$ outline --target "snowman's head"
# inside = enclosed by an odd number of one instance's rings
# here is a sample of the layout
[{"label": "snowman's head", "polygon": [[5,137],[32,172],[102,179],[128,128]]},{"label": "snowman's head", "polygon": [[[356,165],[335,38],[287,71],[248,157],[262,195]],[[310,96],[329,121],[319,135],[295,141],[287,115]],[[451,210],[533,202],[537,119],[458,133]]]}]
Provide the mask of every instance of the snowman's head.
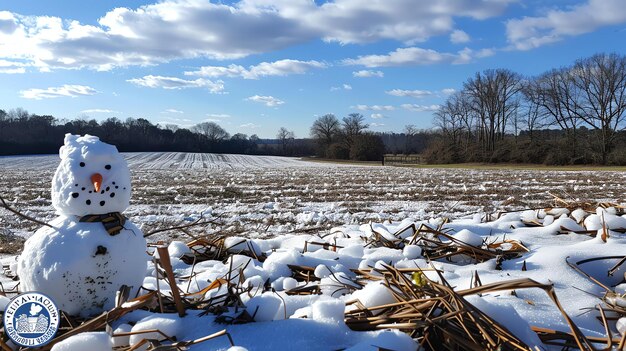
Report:
[{"label": "snowman's head", "polygon": [[64,144],[60,149],[60,155],[61,161],[53,178],[52,191],[52,203],[59,213],[66,215],[84,216],[90,214],[101,214],[124,211],[129,205],[131,191],[130,180],[130,174],[126,162],[115,146],[100,141],[98,137],[89,135],[81,136],[66,134]]}]

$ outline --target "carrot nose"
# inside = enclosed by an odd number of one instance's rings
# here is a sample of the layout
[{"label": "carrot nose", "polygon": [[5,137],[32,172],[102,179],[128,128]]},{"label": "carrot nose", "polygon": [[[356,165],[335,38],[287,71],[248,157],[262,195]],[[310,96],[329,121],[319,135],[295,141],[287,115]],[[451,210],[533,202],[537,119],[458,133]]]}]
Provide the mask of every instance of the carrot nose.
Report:
[{"label": "carrot nose", "polygon": [[91,180],[94,186],[96,192],[99,192],[101,187],[102,181],[103,179],[101,174],[97,173],[96,173],[91,176]]}]

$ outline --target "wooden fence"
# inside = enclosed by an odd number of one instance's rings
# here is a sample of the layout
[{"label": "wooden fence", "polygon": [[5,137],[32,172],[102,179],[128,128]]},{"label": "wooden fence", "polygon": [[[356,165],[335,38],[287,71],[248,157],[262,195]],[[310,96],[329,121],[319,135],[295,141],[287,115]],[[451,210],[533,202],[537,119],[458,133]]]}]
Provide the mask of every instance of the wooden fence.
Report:
[{"label": "wooden fence", "polygon": [[423,164],[425,163],[423,157],[420,155],[384,155],[383,160],[383,165],[410,165]]}]

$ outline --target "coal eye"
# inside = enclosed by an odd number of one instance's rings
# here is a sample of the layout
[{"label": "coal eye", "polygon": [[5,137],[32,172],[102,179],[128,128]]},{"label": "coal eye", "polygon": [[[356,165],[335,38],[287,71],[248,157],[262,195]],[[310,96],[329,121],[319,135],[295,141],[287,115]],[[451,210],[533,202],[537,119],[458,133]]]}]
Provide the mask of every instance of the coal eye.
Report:
[{"label": "coal eye", "polygon": [[105,169],[110,170],[111,169],[111,165],[105,165],[104,169],[105,167]]},{"label": "coal eye", "polygon": [[85,167],[85,163],[84,162],[80,162],[79,166],[80,164],[80,167]]}]

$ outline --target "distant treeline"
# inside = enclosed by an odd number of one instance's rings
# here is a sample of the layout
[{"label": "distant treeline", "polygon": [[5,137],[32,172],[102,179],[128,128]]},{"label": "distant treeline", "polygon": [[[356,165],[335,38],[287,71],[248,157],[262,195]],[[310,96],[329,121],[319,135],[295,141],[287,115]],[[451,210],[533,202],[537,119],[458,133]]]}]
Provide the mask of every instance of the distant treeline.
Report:
[{"label": "distant treeline", "polygon": [[[0,109],[0,155],[41,154],[52,154],[57,153],[66,133],[96,135],[104,141],[116,145],[121,152],[140,152],[163,151],[223,153],[292,156],[315,156],[318,150],[315,140],[308,138],[296,138],[294,133],[284,128],[280,128],[275,139],[262,139],[254,134],[249,136],[241,133],[230,135],[220,126],[213,122],[202,122],[188,129],[172,125],[156,125],[143,118],[129,118],[123,121],[117,118],[109,118],[101,122],[91,119],[62,120],[50,115],[42,115],[32,114],[21,108],[6,110]],[[425,147],[424,142],[413,136],[407,138],[404,134],[385,133],[368,136],[375,139],[375,153],[360,154],[357,159],[370,160],[380,160],[386,149],[392,152],[421,152]],[[350,156],[346,150],[344,159]],[[323,157],[337,156],[322,154]]]},{"label": "distant treeline", "polygon": [[449,97],[436,113],[434,123],[437,127],[437,138],[430,143],[424,155],[427,161],[434,163],[480,162],[512,162],[558,164],[626,164],[626,57],[618,54],[599,54],[575,61],[571,66],[554,69],[534,77],[526,77],[506,69],[485,70],[467,79],[462,89]]},{"label": "distant treeline", "polygon": [[142,118],[129,118],[124,121],[112,117],[101,122],[94,120],[79,119],[68,121],[58,119],[52,116],[31,114],[20,108],[8,110],[0,110],[0,155],[39,154],[57,153],[66,133],[96,135],[106,142],[116,145],[121,152],[168,151],[279,155],[296,156],[308,156],[313,154],[313,143],[306,139],[290,139],[285,149],[278,139],[261,139],[255,135],[248,136],[240,133],[231,136],[218,125],[211,122],[201,123],[189,129],[169,125],[164,128]]}]

